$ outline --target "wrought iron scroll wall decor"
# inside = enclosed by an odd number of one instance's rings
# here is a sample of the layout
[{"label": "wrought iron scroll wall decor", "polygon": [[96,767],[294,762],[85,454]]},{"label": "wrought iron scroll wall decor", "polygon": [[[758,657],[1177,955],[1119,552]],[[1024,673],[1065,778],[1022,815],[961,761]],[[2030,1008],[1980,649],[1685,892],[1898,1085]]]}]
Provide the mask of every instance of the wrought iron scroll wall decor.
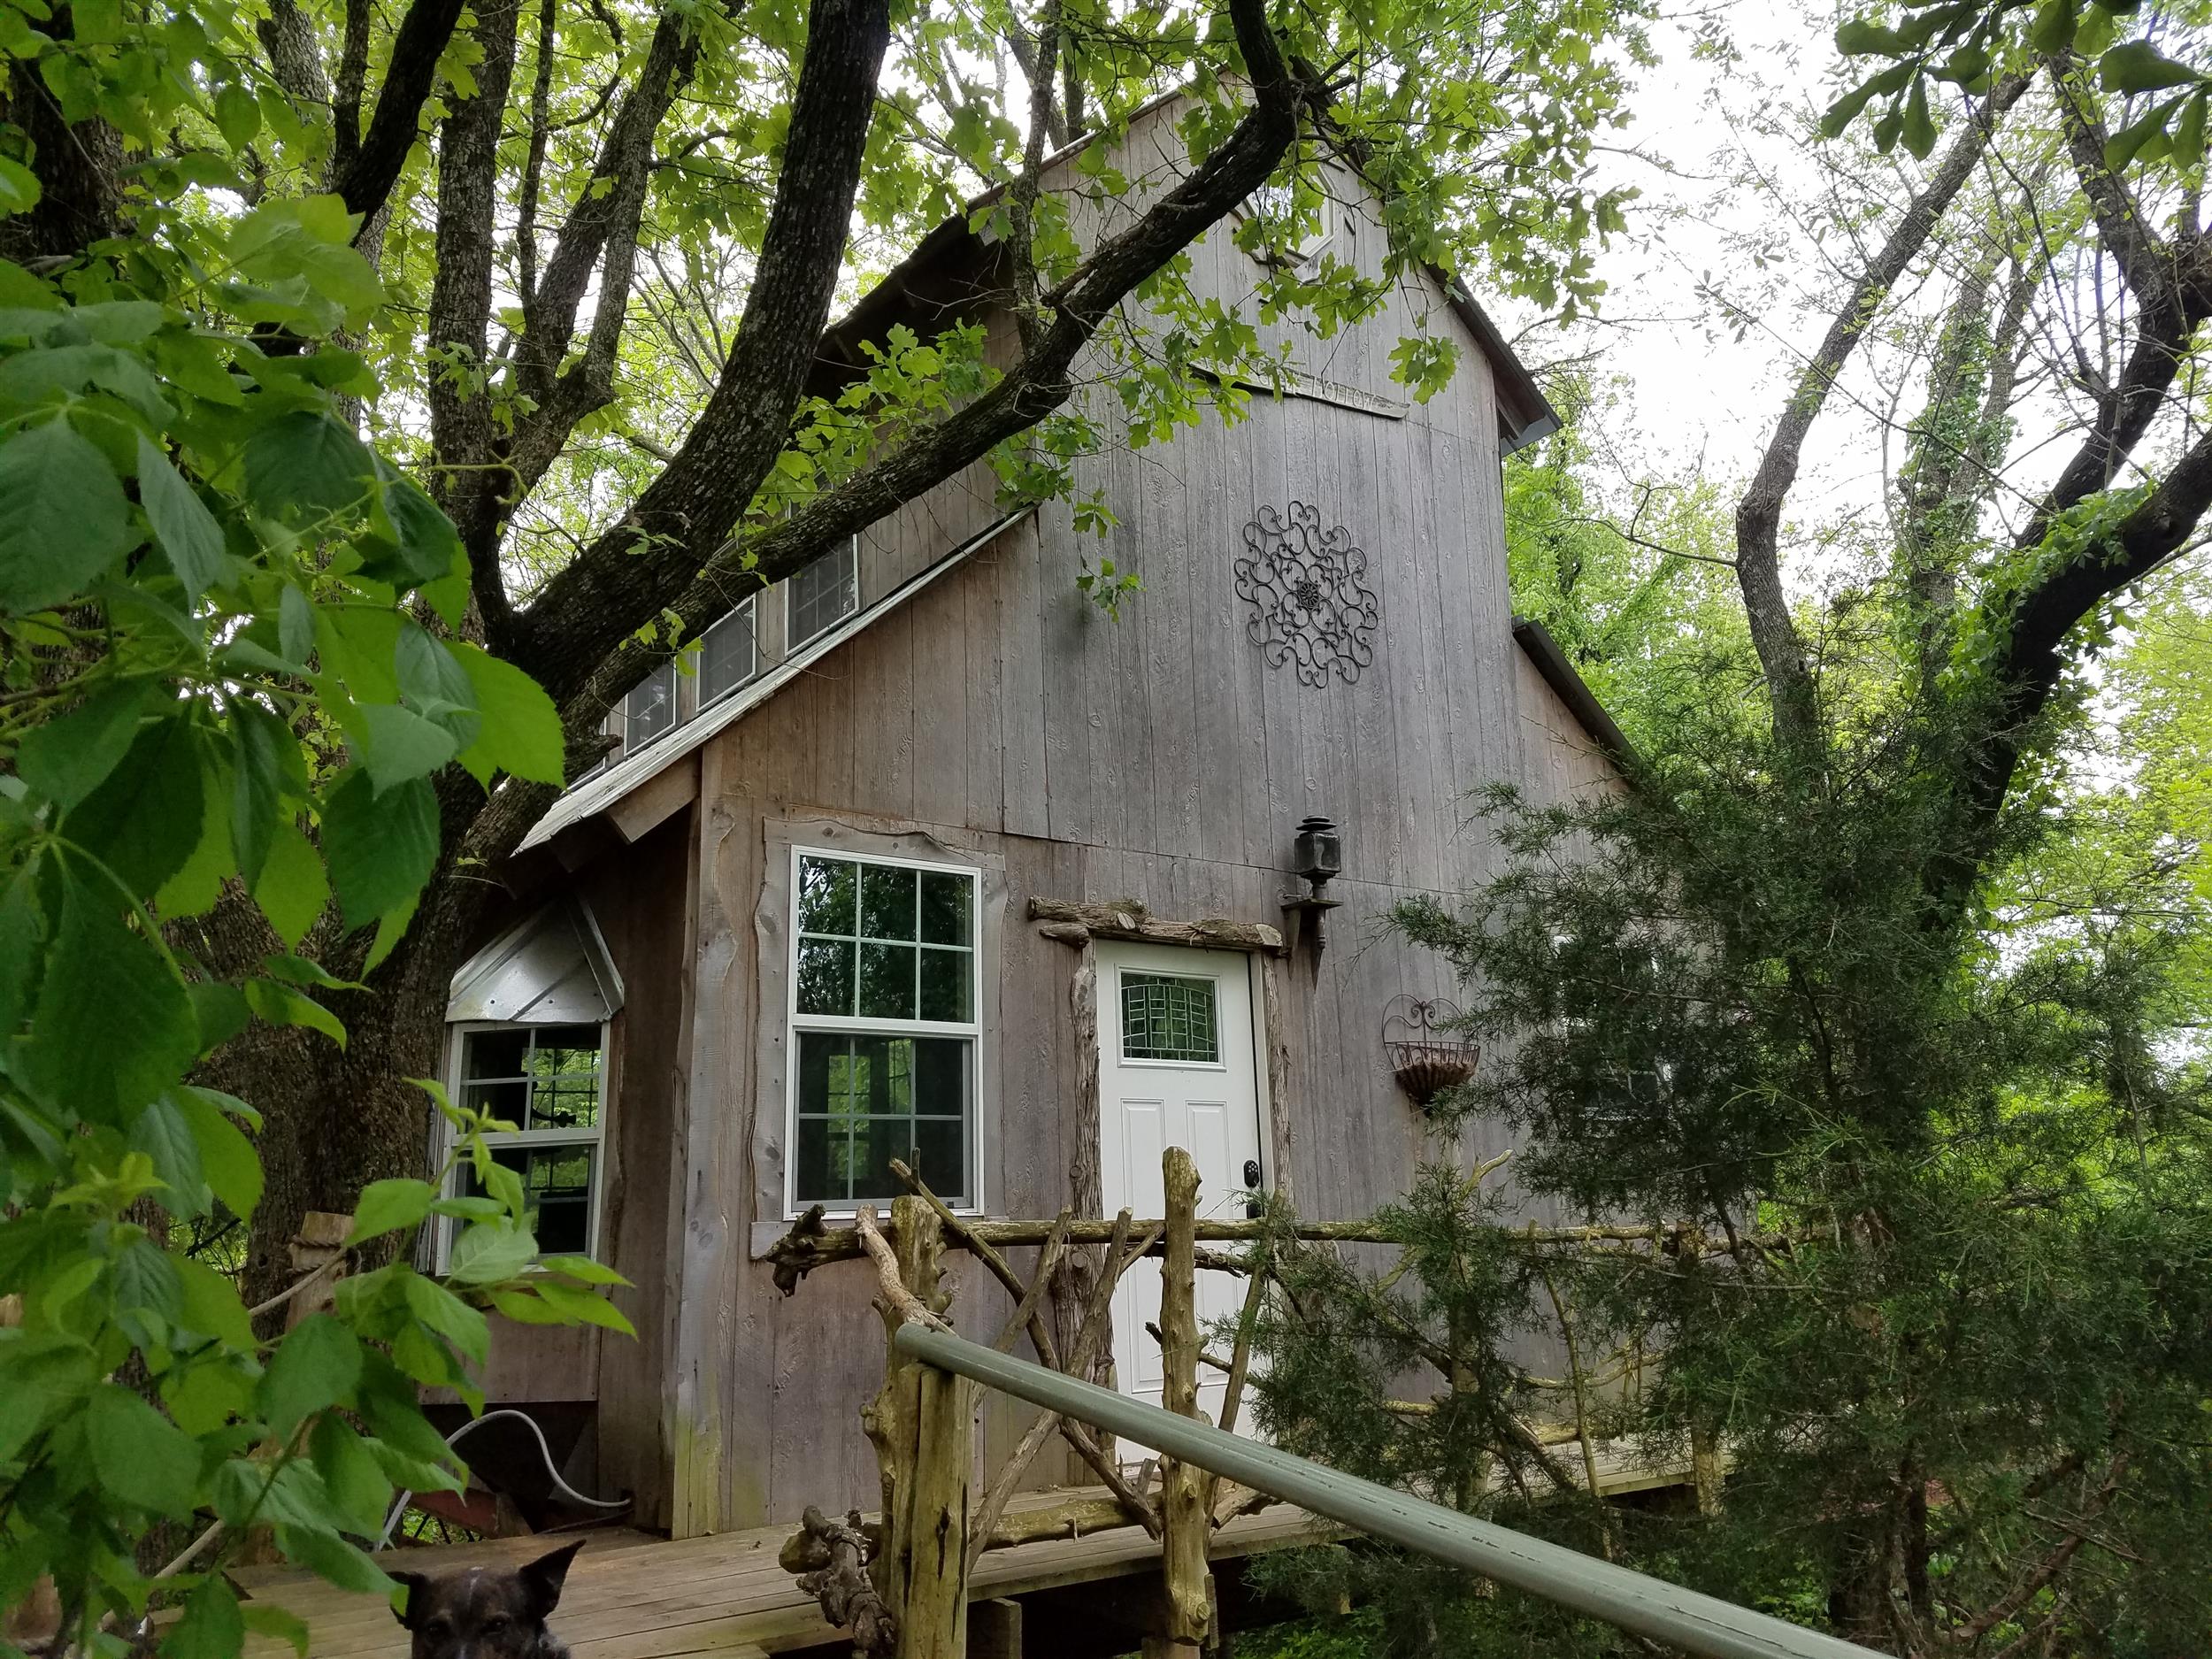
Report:
[{"label": "wrought iron scroll wall decor", "polygon": [[1408,1095],[1425,1112],[1439,1094],[1466,1081],[1472,1074],[1479,1057],[1479,1046],[1454,1035],[1463,1010],[1448,998],[1424,999],[1401,995],[1386,1006],[1382,1034],[1396,1080]]},{"label": "wrought iron scroll wall decor", "polygon": [[1294,500],[1286,514],[1263,504],[1241,533],[1246,550],[1233,565],[1238,595],[1251,607],[1247,633],[1271,669],[1291,662],[1302,684],[1317,687],[1326,684],[1331,674],[1349,685],[1371,664],[1379,614],[1376,595],[1365,585],[1366,557],[1343,525],[1325,529],[1318,508]]}]

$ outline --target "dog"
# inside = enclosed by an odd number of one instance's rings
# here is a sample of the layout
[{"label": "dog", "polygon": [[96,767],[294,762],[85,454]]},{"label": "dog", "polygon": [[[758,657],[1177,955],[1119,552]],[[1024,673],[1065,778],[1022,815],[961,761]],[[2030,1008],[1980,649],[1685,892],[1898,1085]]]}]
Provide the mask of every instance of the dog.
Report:
[{"label": "dog", "polygon": [[547,1631],[544,1622],[558,1604],[568,1568],[583,1542],[579,1540],[516,1568],[472,1568],[438,1576],[396,1571],[388,1574],[406,1593],[394,1614],[411,1634],[411,1659],[569,1659],[569,1648]]}]

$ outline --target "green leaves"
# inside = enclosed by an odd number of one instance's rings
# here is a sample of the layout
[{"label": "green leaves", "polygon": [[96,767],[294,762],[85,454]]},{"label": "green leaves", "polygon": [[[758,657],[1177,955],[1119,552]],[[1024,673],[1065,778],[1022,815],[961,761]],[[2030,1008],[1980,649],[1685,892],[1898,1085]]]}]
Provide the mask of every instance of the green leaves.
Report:
[{"label": "green leaves", "polygon": [[353,1225],[348,1238],[349,1247],[383,1233],[418,1225],[426,1217],[436,1194],[430,1183],[409,1179],[393,1179],[373,1182],[365,1188],[356,1207]]},{"label": "green leaves", "polygon": [[481,1222],[466,1229],[454,1243],[448,1271],[454,1282],[465,1285],[486,1285],[512,1278],[531,1264],[537,1252],[534,1239],[527,1233],[513,1227]]},{"label": "green leaves", "polygon": [[367,926],[409,905],[434,867],[438,850],[438,815],[435,797],[427,780],[418,778],[380,791],[367,770],[356,766],[342,773],[324,801],[321,816],[325,849],[343,922],[349,929]]},{"label": "green leaves", "polygon": [[173,1096],[173,1103],[192,1126],[203,1173],[216,1197],[235,1216],[250,1219],[262,1197],[264,1179],[261,1164],[250,1142],[224,1107],[224,1098],[208,1090],[188,1087]]},{"label": "green leaves", "polygon": [[17,753],[18,771],[23,780],[65,810],[77,804],[111,772],[136,736],[141,717],[157,705],[158,690],[151,680],[133,679],[97,690],[77,709],[27,733]]},{"label": "green leaves", "polygon": [[502,770],[529,781],[557,785],[565,782],[565,736],[557,709],[542,689],[520,670],[465,642],[451,647],[464,671],[483,723],[476,744],[461,758],[480,781],[487,781],[493,769]]},{"label": "green leaves", "polygon": [[85,1436],[92,1463],[102,1483],[127,1503],[175,1517],[189,1517],[194,1507],[202,1463],[200,1445],[140,1396],[118,1384],[105,1383],[94,1393],[85,1413]]},{"label": "green leaves", "polygon": [[287,1438],[307,1417],[327,1407],[349,1402],[362,1370],[361,1347],[353,1333],[332,1314],[319,1313],[309,1316],[288,1333],[269,1363],[258,1391],[258,1403],[273,1433]]},{"label": "green leaves", "polygon": [[83,593],[135,541],[121,484],[98,449],[62,420],[49,420],[0,442],[0,613],[37,611]]},{"label": "green leaves", "polygon": [[227,288],[226,300],[250,320],[280,324],[319,334],[365,320],[383,298],[373,268],[350,245],[356,222],[335,196],[266,200],[238,221],[228,236],[228,253],[240,279]]},{"label": "green leaves", "polygon": [[280,417],[257,429],[245,448],[244,473],[245,493],[257,510],[280,522],[325,530],[340,529],[368,511],[379,495],[376,462],[367,449],[348,427],[329,414],[303,410]]},{"label": "green leaves", "polygon": [[2106,90],[2124,96],[2198,83],[2201,77],[2197,70],[2165,57],[2146,40],[2132,40],[2109,50],[2100,64],[2100,77]]},{"label": "green leaves", "polygon": [[[290,1560],[372,1592],[388,1581],[345,1537],[376,1531],[394,1483],[456,1488],[455,1463],[419,1405],[426,1385],[480,1400],[468,1371],[489,1352],[484,1303],[513,1295],[546,1317],[568,1317],[518,1280],[534,1248],[509,1213],[411,1179],[372,1186],[357,1208],[364,1239],[449,1214],[480,1225],[465,1296],[396,1263],[342,1280],[335,1304],[273,1343],[257,1336],[234,1277],[185,1248],[239,1235],[181,1225],[218,1209],[250,1221],[265,1195],[252,1106],[183,1080],[204,1055],[256,1024],[311,1032],[311,1056],[347,1038],[336,1012],[368,994],[357,980],[403,936],[441,847],[435,776],[457,760],[488,787],[500,772],[557,782],[563,736],[550,702],[514,668],[441,636],[465,611],[468,570],[457,532],[419,483],[364,442],[338,396],[373,398],[398,336],[342,202],[284,193],[326,169],[317,132],[238,69],[258,47],[226,11],[142,12],[95,0],[52,40],[35,27],[44,8],[0,10],[0,43],[35,67],[67,120],[109,119],[131,148],[132,234],[67,263],[66,288],[0,259],[0,1295],[17,1300],[0,1337],[0,1602],[43,1570],[87,1619],[134,1621],[148,1603],[155,1526],[211,1509],[237,1528],[163,1592],[183,1605],[161,1642],[170,1655],[236,1655],[250,1631],[308,1646],[304,1627],[268,1605],[241,1606],[221,1571],[250,1524],[268,1526]],[[0,157],[0,214],[35,202],[40,181],[21,162]],[[259,923],[227,909],[249,893],[285,949],[231,952]],[[376,928],[373,944],[318,929],[335,887],[346,926]],[[557,1302],[583,1280],[552,1272]]]},{"label": "green leaves", "polygon": [[227,567],[222,530],[209,510],[160,451],[142,433],[137,439],[141,502],[152,526],[156,539],[191,600],[222,580]]},{"label": "green leaves", "polygon": [[1878,99],[1886,100],[1872,130],[1878,147],[1886,153],[1901,140],[1909,152],[1923,159],[1932,151],[1937,127],[1926,85],[1931,78],[1951,81],[1974,95],[1988,91],[1994,65],[2017,61],[2023,47],[2037,57],[2085,62],[2106,93],[2123,98],[2176,92],[2136,115],[2106,143],[2107,165],[2116,168],[2170,160],[2190,171],[2201,165],[2205,74],[2192,64],[2167,56],[2145,38],[2117,41],[2120,21],[2138,8],[2105,0],[2036,0],[2024,22],[2017,6],[1952,1],[1909,6],[1893,26],[1871,15],[1846,21],[1836,31],[1837,48],[1845,55],[1889,58],[1893,64],[1849,89],[1832,104],[1821,121],[1824,135],[1837,138]]},{"label": "green leaves", "polygon": [[188,714],[178,710],[141,728],[119,765],[62,820],[62,832],[70,841],[104,864],[131,894],[150,895],[187,864],[199,841],[206,797],[199,734]]},{"label": "green leaves", "polygon": [[47,959],[27,1048],[32,1074],[50,1100],[65,1102],[87,1118],[111,1122],[150,1101],[182,1075],[198,1051],[197,1025],[190,998],[173,964],[123,921],[121,898],[103,882],[71,870],[64,884],[58,932]]}]

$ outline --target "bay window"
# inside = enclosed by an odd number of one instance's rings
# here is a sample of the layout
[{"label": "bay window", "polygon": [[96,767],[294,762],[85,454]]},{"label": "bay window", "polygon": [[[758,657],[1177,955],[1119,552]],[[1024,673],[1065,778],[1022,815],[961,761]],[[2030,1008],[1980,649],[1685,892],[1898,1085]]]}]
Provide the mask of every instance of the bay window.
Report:
[{"label": "bay window", "polygon": [[[545,1255],[592,1255],[595,1248],[602,1185],[604,1025],[586,1024],[560,1025],[510,1025],[463,1027],[460,1032],[456,1102],[514,1125],[485,1134],[496,1161],[516,1172],[524,1188],[526,1222]],[[457,1174],[461,1192],[472,1195],[481,1191],[472,1167],[464,1161]]]}]

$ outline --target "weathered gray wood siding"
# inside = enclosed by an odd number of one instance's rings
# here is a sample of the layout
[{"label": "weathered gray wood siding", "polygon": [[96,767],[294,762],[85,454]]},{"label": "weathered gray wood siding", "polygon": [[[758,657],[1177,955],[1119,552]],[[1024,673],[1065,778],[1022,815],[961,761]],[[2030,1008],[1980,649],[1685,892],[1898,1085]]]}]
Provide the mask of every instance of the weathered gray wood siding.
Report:
[{"label": "weathered gray wood siding", "polygon": [[[1408,404],[1388,379],[1388,350],[1410,326],[1457,327],[1418,290],[1400,293],[1379,321],[1302,350],[1309,371],[1397,407],[1395,418],[1310,399],[1254,398],[1247,419],[1101,458],[1086,471],[1121,521],[1103,541],[1077,537],[1063,508],[1019,524],[702,749],[692,1024],[680,1218],[671,1278],[677,1330],[666,1395],[678,1532],[732,1528],[822,1505],[873,1502],[875,1470],[857,1416],[879,1379],[884,1340],[863,1265],[824,1271],[784,1301],[752,1251],[780,1225],[781,1091],[763,1074],[782,1048],[780,995],[764,1008],[758,961],[782,942],[758,914],[774,823],[826,817],[866,832],[920,833],[1004,866],[1001,959],[985,966],[996,1064],[981,1079],[993,1210],[1048,1217],[1070,1200],[1077,1056],[1068,1001],[1077,953],[1037,933],[1025,918],[1030,897],[1139,901],[1159,917],[1280,922],[1294,826],[1317,811],[1342,826],[1346,861],[1325,956],[1285,964],[1278,977],[1291,1066],[1273,1110],[1287,1131],[1291,1188],[1309,1214],[1354,1217],[1401,1193],[1421,1152],[1422,1118],[1394,1088],[1380,1040],[1384,1005],[1395,995],[1448,992],[1448,970],[1390,937],[1385,918],[1401,896],[1466,888],[1493,868],[1494,845],[1469,812],[1467,792],[1502,777],[1553,795],[1601,779],[1605,769],[1513,644],[1505,574],[1495,412],[1488,369],[1463,334],[1459,376],[1427,406]],[[1256,509],[1309,501],[1356,539],[1381,609],[1373,663],[1355,682],[1310,687],[1262,661],[1232,569]],[[988,482],[974,476],[920,502],[868,537],[863,599],[872,600],[989,520]],[[1145,582],[1116,623],[1077,591],[1078,571],[1103,554]],[[1000,1291],[964,1262],[955,1303],[963,1328],[988,1336],[1005,1310]],[[1255,273],[1220,236],[1195,256],[1193,284],[1233,296]],[[1003,1452],[1017,1413],[990,1412],[986,1457]],[[1356,225],[1340,246],[1373,263],[1380,232]],[[1471,1135],[1469,1156],[1502,1149],[1496,1136]]]},{"label": "weathered gray wood siding", "polygon": [[605,1073],[609,1113],[603,1148],[599,1254],[633,1282],[609,1294],[638,1332],[634,1342],[594,1327],[522,1326],[495,1318],[490,1364],[477,1378],[490,1404],[603,1402],[566,1466],[570,1478],[593,1494],[633,1494],[640,1523],[665,1525],[669,1517],[671,1460],[660,1402],[675,1329],[666,1266],[677,1245],[671,1230],[680,1224],[690,1048],[691,918],[695,910],[697,834],[689,814],[680,811],[617,858],[591,864],[578,879],[627,995],[611,1024]]}]

